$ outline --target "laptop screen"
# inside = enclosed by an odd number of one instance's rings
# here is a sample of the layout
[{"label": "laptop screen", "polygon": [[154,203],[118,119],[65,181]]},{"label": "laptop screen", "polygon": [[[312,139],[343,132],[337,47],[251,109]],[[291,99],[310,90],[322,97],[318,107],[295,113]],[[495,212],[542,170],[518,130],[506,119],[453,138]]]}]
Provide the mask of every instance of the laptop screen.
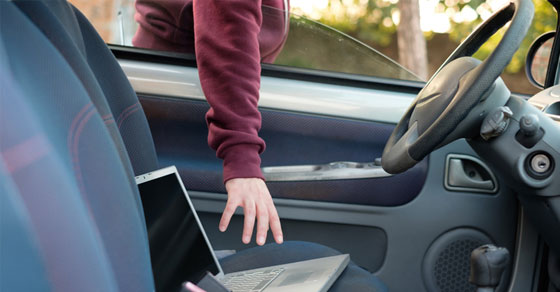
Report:
[{"label": "laptop screen", "polygon": [[208,271],[216,275],[219,270],[209,244],[206,240],[195,213],[186,197],[176,171],[161,176],[153,175],[153,179],[149,179],[138,184],[144,212],[148,233],[151,260],[155,283],[157,291],[177,291],[184,281],[198,282]]}]

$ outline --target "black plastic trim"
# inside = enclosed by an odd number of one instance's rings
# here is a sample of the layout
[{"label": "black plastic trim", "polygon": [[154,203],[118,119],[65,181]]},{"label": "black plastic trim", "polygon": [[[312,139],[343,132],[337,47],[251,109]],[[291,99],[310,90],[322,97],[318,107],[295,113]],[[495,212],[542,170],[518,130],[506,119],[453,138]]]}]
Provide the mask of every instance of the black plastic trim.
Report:
[{"label": "black plastic trim", "polygon": [[[557,74],[559,62],[560,46],[560,30],[559,32],[560,24],[560,17],[557,20],[555,40],[554,40],[548,66],[544,87],[545,89],[550,87],[556,84],[557,78]],[[560,1],[556,0],[549,0],[549,2],[553,6],[557,13],[560,9]]]},{"label": "black plastic trim", "polygon": [[[278,65],[266,64],[262,64],[262,76],[274,77],[313,82],[380,90],[395,91],[406,93],[416,94],[422,89],[425,83],[423,82],[384,78],[363,75],[299,68]],[[117,59],[121,59],[155,63],[193,67],[197,67],[196,61],[193,54],[188,54],[160,51],[156,51],[117,45],[107,44]]]},{"label": "black plastic trim", "polygon": [[[547,41],[555,36],[556,32],[551,31],[542,34],[538,37],[534,41],[529,48],[526,59],[525,66],[525,72],[527,77],[531,84],[532,84],[538,88],[544,88],[544,85],[539,83],[535,80],[533,75],[531,69],[534,59],[534,57],[539,48]],[[548,72],[549,67],[546,71]]]},{"label": "black plastic trim", "polygon": [[184,66],[193,67],[197,67],[195,56],[194,54],[178,53],[166,51],[149,50],[141,48],[111,44],[107,44],[110,49],[117,59],[122,59],[155,63]]}]

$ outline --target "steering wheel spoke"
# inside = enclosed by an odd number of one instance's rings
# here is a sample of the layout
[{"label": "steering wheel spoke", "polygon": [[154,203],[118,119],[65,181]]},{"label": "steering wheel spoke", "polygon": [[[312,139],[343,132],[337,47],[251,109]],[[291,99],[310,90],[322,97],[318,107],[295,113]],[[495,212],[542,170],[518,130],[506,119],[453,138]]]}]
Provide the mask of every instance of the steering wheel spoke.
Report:
[{"label": "steering wheel spoke", "polygon": [[[395,174],[403,172],[412,167],[435,149],[462,137],[467,133],[472,133],[481,117],[492,107],[498,105],[509,97],[509,92],[499,77],[519,47],[531,23],[534,11],[532,0],[516,0],[498,11],[478,27],[456,49],[427,83],[394,130],[385,147],[382,158],[382,167],[389,173]],[[471,57],[487,40],[510,20],[511,23],[499,44],[486,60],[481,62]]]}]

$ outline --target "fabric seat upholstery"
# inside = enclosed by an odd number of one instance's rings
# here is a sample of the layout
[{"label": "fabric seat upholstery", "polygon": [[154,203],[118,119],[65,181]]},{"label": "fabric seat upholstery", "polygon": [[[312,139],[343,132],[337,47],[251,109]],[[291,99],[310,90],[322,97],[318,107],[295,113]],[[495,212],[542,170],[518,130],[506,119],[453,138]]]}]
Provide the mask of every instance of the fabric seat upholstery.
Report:
[{"label": "fabric seat upholstery", "polygon": [[[7,57],[6,63],[14,84],[17,84],[34,118],[44,131],[43,137],[50,142],[49,149],[55,152],[63,171],[58,178],[47,179],[41,173],[51,171],[50,167],[39,168],[21,179],[19,185],[31,188],[28,193],[34,197],[30,199],[28,206],[38,206],[29,213],[37,218],[39,224],[51,215],[44,212],[44,207],[34,202],[43,202],[37,196],[50,184],[57,188],[65,178],[74,183],[75,188],[67,192],[72,195],[64,198],[58,208],[48,208],[52,212],[58,209],[62,212],[74,212],[88,216],[94,225],[95,237],[85,237],[79,244],[67,246],[68,251],[98,241],[105,252],[109,267],[104,269],[102,263],[90,263],[114,278],[120,291],[154,291],[144,219],[138,208],[138,189],[130,183],[131,178],[125,168],[131,168],[130,163],[123,164],[105,122],[92,102],[87,91],[65,59],[38,28],[11,2],[2,1],[0,12],[0,35]],[[59,230],[52,228],[36,228],[40,239],[55,239],[70,233],[71,227],[60,222]],[[71,282],[86,284],[95,277],[84,271],[76,271],[76,278],[65,278]],[[47,271],[55,271],[66,264],[47,259]],[[10,118],[6,128],[14,126],[21,117]],[[73,208],[72,200],[79,200],[85,209]],[[26,150],[31,154],[41,150],[38,146]],[[56,251],[46,251],[44,255],[56,257]],[[91,290],[106,291],[93,285]],[[80,263],[72,262],[77,270]],[[85,289],[69,289],[66,291],[79,291]],[[9,113],[18,113],[10,108]],[[50,231],[54,234],[40,234]]]},{"label": "fabric seat upholstery", "polygon": [[[74,192],[85,208],[84,214],[88,214],[98,234],[97,242],[101,242],[109,266],[105,270],[110,271],[119,291],[153,291],[154,287],[149,257],[145,224],[133,175],[153,170],[158,167],[150,131],[136,95],[114,57],[85,17],[62,0],[2,2],[0,36],[10,57],[8,63],[15,81],[19,84],[31,110],[36,116],[37,121],[44,129],[62,168],[61,177],[65,177],[75,184]],[[297,243],[266,247],[273,253],[268,262],[272,264],[283,262],[285,254],[291,254],[295,261],[311,249],[314,256],[323,256],[338,252],[319,245],[311,244],[304,249]],[[375,278],[365,271],[355,267],[369,288],[379,287]],[[259,250],[249,249],[238,256],[228,259],[229,263],[243,260],[242,256]],[[89,279],[76,278],[75,282],[89,283]],[[47,260],[47,268],[50,273],[52,261]]]},{"label": "fabric seat upholstery", "polygon": [[140,104],[130,84],[112,54],[83,15],[71,7],[64,1],[40,1],[18,0],[14,2],[36,25],[45,35],[63,56],[85,87],[93,103],[103,118],[118,150],[124,164],[131,163],[136,175],[148,172],[158,167],[157,159],[153,141],[147,121]]},{"label": "fabric seat upholstery", "polygon": [[[224,272],[228,273],[265,267],[329,256],[339,255],[340,252],[326,246],[310,242],[294,241],[288,241],[280,245],[273,243],[262,246],[244,250],[220,260]],[[331,289],[333,291],[374,291],[379,292],[387,290],[384,284],[377,278],[371,275],[370,273],[356,265],[352,260],[340,276],[345,281],[335,281]]]},{"label": "fabric seat upholstery", "polygon": [[[37,240],[31,229],[30,219],[12,181],[10,181],[7,175],[7,171],[3,164],[2,158],[0,161],[0,237],[3,241],[0,245],[0,265],[2,268],[0,275],[0,291],[48,291],[50,287],[46,275],[46,270],[44,262],[40,254]],[[33,278],[33,282],[28,280]]]},{"label": "fabric seat upholstery", "polygon": [[[9,65],[8,56],[4,53],[5,35],[13,35],[5,31],[15,28],[4,21],[13,21],[13,25],[21,25],[20,21],[6,15],[6,13],[15,13],[16,18],[18,12],[3,1],[0,5],[0,95],[0,265],[0,291],[117,291],[116,282],[103,245],[99,237],[96,225],[88,214],[87,207],[80,198],[78,186],[73,179],[68,165],[64,165],[59,158],[60,153],[50,141],[51,133],[44,128],[38,113],[33,110],[21,86],[34,80],[21,80]],[[41,98],[50,98],[46,95]]]}]

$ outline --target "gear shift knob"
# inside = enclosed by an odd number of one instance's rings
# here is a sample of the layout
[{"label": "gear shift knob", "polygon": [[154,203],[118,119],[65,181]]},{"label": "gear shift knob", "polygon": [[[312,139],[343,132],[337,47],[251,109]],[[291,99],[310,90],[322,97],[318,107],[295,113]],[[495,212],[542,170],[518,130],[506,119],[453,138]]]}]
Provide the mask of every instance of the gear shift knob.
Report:
[{"label": "gear shift knob", "polygon": [[493,245],[484,245],[472,251],[470,261],[471,268],[469,281],[473,284],[477,286],[477,291],[494,291],[499,284],[503,273],[509,264],[509,251],[505,248],[497,247]]}]

